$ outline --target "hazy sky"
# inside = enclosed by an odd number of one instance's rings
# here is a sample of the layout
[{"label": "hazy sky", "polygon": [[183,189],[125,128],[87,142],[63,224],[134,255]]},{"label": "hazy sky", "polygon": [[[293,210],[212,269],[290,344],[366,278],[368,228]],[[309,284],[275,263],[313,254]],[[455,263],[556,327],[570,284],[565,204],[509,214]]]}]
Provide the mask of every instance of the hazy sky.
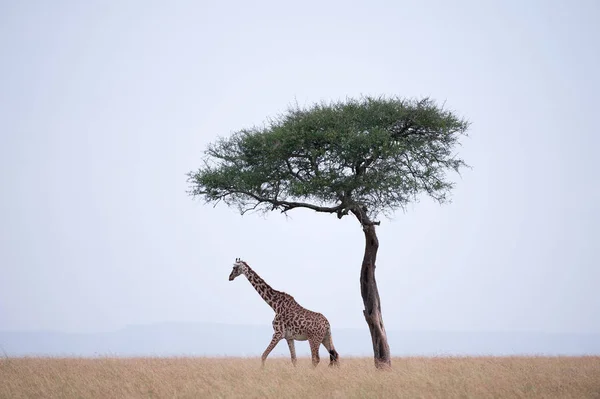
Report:
[{"label": "hazy sky", "polygon": [[187,196],[186,172],[199,167],[205,146],[219,136],[263,122],[297,100],[300,105],[364,94],[431,96],[473,122],[460,153],[473,168],[457,178],[452,204],[440,206],[425,198],[391,220],[382,219],[377,274],[387,330],[516,330],[558,332],[600,332],[600,210],[600,169],[594,159],[600,145],[597,124],[600,84],[600,4],[593,1],[461,1],[293,2],[104,1],[0,2],[0,330],[108,331],[132,324],[173,321],[269,324],[274,314],[243,278],[228,282],[232,261],[241,256],[275,288],[290,293],[305,307],[326,314],[333,326],[365,328],[358,282],[364,239],[357,220],[295,209],[288,220],[281,214],[240,216],[234,208],[208,206]]}]

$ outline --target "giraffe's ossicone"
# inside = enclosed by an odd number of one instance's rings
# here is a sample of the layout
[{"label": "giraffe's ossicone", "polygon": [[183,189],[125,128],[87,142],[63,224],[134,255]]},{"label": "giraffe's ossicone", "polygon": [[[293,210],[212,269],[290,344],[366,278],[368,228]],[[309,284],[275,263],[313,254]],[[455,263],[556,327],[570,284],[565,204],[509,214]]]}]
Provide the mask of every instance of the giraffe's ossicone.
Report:
[{"label": "giraffe's ossicone", "polygon": [[266,358],[280,340],[285,339],[289,347],[292,363],[296,366],[296,357],[294,340],[303,341],[308,340],[310,345],[313,365],[315,366],[320,362],[319,348],[322,343],[330,355],[330,366],[338,365],[338,354],[333,344],[329,321],[320,313],[311,311],[298,304],[292,296],[284,292],[275,290],[266,283],[257,273],[253,271],[247,263],[237,258],[234,264],[233,269],[229,277],[230,281],[243,274],[269,306],[275,311],[275,317],[273,321],[274,334],[270,343],[262,355],[262,364],[264,365]]}]

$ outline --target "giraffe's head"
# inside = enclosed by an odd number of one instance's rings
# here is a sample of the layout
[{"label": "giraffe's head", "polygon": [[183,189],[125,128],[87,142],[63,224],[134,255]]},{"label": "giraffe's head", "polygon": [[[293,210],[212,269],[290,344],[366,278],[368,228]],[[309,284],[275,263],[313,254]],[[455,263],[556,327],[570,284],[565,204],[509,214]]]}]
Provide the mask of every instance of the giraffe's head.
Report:
[{"label": "giraffe's head", "polygon": [[233,268],[229,276],[229,281],[231,281],[243,273],[246,266],[245,262],[240,259],[241,258],[236,258],[236,260],[234,264],[233,263]]}]

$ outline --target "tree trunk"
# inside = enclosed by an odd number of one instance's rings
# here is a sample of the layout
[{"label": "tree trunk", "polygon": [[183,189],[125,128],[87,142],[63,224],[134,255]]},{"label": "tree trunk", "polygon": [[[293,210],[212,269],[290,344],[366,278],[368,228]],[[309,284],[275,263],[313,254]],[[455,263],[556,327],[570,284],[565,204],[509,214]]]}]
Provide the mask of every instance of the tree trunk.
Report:
[{"label": "tree trunk", "polygon": [[366,321],[369,327],[372,340],[375,365],[378,368],[387,368],[391,367],[391,360],[390,351],[381,311],[380,298],[375,277],[375,267],[377,253],[379,244],[375,229],[375,224],[368,217],[364,209],[352,211],[362,224],[366,242],[365,251],[361,269],[360,283],[363,302],[365,308],[363,312]]}]

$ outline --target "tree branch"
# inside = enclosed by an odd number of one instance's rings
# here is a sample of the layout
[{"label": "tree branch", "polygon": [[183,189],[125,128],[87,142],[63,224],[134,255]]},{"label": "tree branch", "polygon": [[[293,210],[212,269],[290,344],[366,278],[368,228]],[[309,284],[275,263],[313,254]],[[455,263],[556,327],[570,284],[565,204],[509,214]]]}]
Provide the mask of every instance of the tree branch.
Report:
[{"label": "tree branch", "polygon": [[289,172],[292,176],[296,177],[299,181],[303,182],[307,181],[306,180],[300,176],[299,172],[294,172],[291,164],[289,161],[289,159],[286,159],[285,162]]},{"label": "tree branch", "polygon": [[355,175],[358,176],[364,173],[366,169],[378,158],[373,155],[363,160],[358,161],[355,167]]},{"label": "tree branch", "polygon": [[317,212],[326,213],[335,213],[343,209],[344,205],[340,204],[332,207],[320,206],[308,203],[289,201],[273,199],[261,196],[248,191],[238,190],[233,191],[229,191],[228,195],[235,194],[242,194],[251,197],[259,203],[267,203],[272,204],[274,209],[279,207],[283,208],[283,212],[286,212],[292,209],[297,208],[305,208],[313,210]]}]

